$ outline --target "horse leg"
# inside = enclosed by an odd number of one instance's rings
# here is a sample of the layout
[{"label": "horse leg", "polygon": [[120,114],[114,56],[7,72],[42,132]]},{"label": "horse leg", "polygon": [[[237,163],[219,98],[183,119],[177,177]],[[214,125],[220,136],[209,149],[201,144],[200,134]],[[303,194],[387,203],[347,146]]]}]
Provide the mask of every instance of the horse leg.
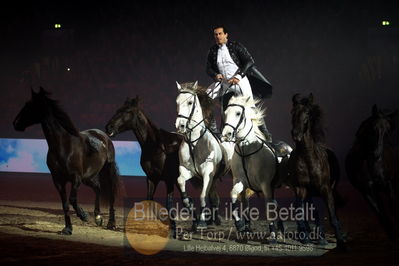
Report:
[{"label": "horse leg", "polygon": [[210,185],[211,179],[210,173],[204,173],[203,176],[203,185],[200,196],[200,208],[201,206],[200,212],[199,219],[196,226],[197,229],[206,229],[207,227],[207,222],[206,222],[209,217],[206,217],[206,211],[211,211],[208,209],[206,209],[206,196],[207,196],[210,189],[211,183]]},{"label": "horse leg", "polygon": [[330,187],[328,185],[324,191],[324,199],[326,202],[328,208],[330,220],[330,222],[333,228],[334,228],[335,234],[337,241],[337,248],[344,250],[346,249],[346,246],[343,233],[341,227],[340,223],[336,214],[334,199],[332,191]]},{"label": "horse leg", "polygon": [[75,177],[72,182],[70,194],[69,199],[70,204],[72,205],[77,214],[77,215],[82,221],[87,222],[89,217],[88,213],[83,210],[77,203],[77,192],[81,184],[80,177]]},{"label": "horse leg", "polygon": [[238,201],[238,195],[242,193],[243,192],[245,193],[244,187],[242,182],[236,182],[233,186],[233,187],[230,194],[231,194],[232,206],[232,219],[233,217],[235,224],[237,232],[241,232],[245,231],[245,221],[246,220],[242,219],[239,209],[240,211],[240,205]]},{"label": "horse leg", "polygon": [[90,186],[93,190],[95,194],[95,206],[94,210],[95,222],[97,226],[101,226],[103,222],[103,219],[101,215],[100,208],[100,184],[97,178],[96,176],[96,179],[89,179],[83,182],[88,186]]},{"label": "horse leg", "polygon": [[209,191],[209,199],[211,207],[211,219],[210,219],[208,224],[212,224],[213,223],[218,226],[219,225],[221,225],[221,220],[219,216],[219,209],[220,199],[218,194],[216,190],[216,181],[214,181]]},{"label": "horse leg", "polygon": [[306,214],[305,213],[305,200],[307,196],[307,189],[303,187],[298,187],[296,188],[295,189],[295,210],[297,214],[299,210],[302,214],[303,215],[298,215],[302,218],[296,220],[297,224],[297,228],[299,241],[303,244],[307,244],[310,243],[309,234],[309,225],[305,218]]},{"label": "horse leg", "polygon": [[191,197],[189,197],[186,191],[186,182],[193,177],[192,173],[188,169],[183,166],[179,166],[179,177],[177,178],[177,182],[181,192],[181,196],[183,204],[185,208],[189,209],[189,210],[193,217],[197,217],[193,209],[193,201]]},{"label": "horse leg", "polygon": [[153,200],[153,197],[157,186],[159,182],[160,181],[154,181],[150,178],[147,178],[147,200]]},{"label": "horse leg", "polygon": [[[318,245],[322,245],[323,246],[328,244],[328,242],[325,237],[325,233],[323,224],[321,218],[320,220],[320,215],[319,210],[314,204],[313,200],[309,197],[308,196],[307,203],[313,205],[314,214],[315,230],[315,235],[317,239],[318,243]],[[310,227],[309,230],[310,232]]]},{"label": "horse leg", "polygon": [[246,190],[243,190],[243,192],[241,192],[241,197],[243,205],[243,209],[244,211],[247,215],[244,216],[245,226],[245,232],[251,232],[251,227],[250,229],[251,223],[251,221],[249,215],[249,196],[247,196],[247,194]]},{"label": "horse leg", "polygon": [[[278,214],[276,213],[276,217],[270,217],[271,211],[270,213],[269,207],[273,208],[276,212],[277,209],[277,203],[273,198],[273,193],[270,184],[266,185],[267,184],[262,184],[261,188],[265,198],[266,214],[266,223],[268,224],[269,232],[270,230],[270,235],[269,244],[273,244],[277,243],[277,234],[276,229],[275,222],[278,218]],[[261,241],[265,242],[265,239]]]},{"label": "horse leg", "polygon": [[115,199],[115,195],[110,195],[109,198],[109,217],[108,222],[106,228],[110,230],[115,230],[116,228],[115,212],[114,205]]},{"label": "horse leg", "polygon": [[53,178],[54,184],[56,188],[60,195],[62,203],[62,207],[64,212],[65,226],[60,233],[60,234],[65,235],[71,235],[73,230],[69,213],[69,204],[67,200],[67,198],[65,186],[65,182],[62,182],[56,181],[54,177]]},{"label": "horse leg", "polygon": [[173,196],[174,194],[174,183],[172,182],[170,182],[166,184],[167,186],[167,191],[166,208],[167,208],[170,220],[170,235],[175,239],[177,238],[176,231],[176,213],[172,213],[171,210],[174,204]]},{"label": "horse leg", "polygon": [[378,186],[377,188],[375,184],[369,186],[367,192],[364,192],[364,196],[367,202],[370,206],[371,208],[378,218],[388,237],[392,240],[393,240],[397,238],[397,233],[395,229],[394,230],[394,225],[392,224],[387,216],[387,212],[385,207],[383,201],[380,196]]}]

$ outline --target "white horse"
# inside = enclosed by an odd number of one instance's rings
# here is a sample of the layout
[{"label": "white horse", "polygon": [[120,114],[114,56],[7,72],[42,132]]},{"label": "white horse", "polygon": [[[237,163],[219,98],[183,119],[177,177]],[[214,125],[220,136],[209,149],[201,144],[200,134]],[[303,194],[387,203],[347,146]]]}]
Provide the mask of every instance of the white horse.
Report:
[{"label": "white horse", "polygon": [[[259,100],[255,100],[251,97],[237,96],[233,96],[230,100],[225,113],[225,122],[222,134],[222,139],[226,141],[232,141],[236,142],[231,163],[231,168],[233,176],[233,186],[231,193],[233,216],[238,231],[249,231],[249,219],[242,218],[239,214],[239,206],[237,200],[239,194],[244,202],[244,208],[248,208],[248,199],[245,192],[248,188],[254,191],[263,193],[265,200],[267,211],[268,204],[277,204],[274,200],[274,189],[282,185],[287,174],[287,169],[286,165],[290,153],[292,149],[287,144],[280,142],[272,146],[270,143],[266,142],[265,137],[258,128],[263,122],[264,111],[257,107]],[[268,221],[271,238],[271,242],[276,242],[276,235],[275,220]],[[279,223],[279,229],[283,229],[282,223]]]},{"label": "white horse", "polygon": [[[178,132],[184,135],[184,140],[180,146],[179,155],[180,164],[179,169],[180,174],[177,181],[182,193],[182,199],[185,207],[192,208],[192,199],[187,195],[186,188],[186,182],[194,177],[199,178],[202,183],[202,188],[200,196],[200,202],[201,206],[199,218],[194,226],[198,229],[203,229],[207,227],[207,212],[211,211],[216,223],[220,224],[217,212],[217,208],[219,204],[219,197],[216,191],[216,182],[217,178],[223,175],[229,170],[233,149],[233,143],[221,143],[219,139],[210,132],[206,126],[205,122],[209,117],[212,111],[212,106],[206,103],[212,102],[205,90],[196,83],[191,83],[177,84],[178,92],[178,96],[176,100],[178,114],[175,125]],[[209,194],[211,209],[206,208],[206,199]]]}]

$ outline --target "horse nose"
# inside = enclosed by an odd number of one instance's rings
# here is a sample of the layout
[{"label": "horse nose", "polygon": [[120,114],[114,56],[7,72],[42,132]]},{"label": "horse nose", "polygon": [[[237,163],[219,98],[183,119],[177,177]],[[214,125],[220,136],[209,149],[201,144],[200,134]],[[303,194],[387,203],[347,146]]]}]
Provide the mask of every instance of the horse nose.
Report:
[{"label": "horse nose", "polygon": [[301,141],[301,137],[302,137],[299,131],[297,130],[291,130],[291,135],[293,140],[296,141]]},{"label": "horse nose", "polygon": [[20,131],[24,131],[24,130],[23,126],[19,124],[20,119],[19,118],[18,116],[13,122],[13,126],[15,130]]},{"label": "horse nose", "polygon": [[113,126],[109,124],[107,124],[105,128],[106,128],[106,131],[109,136],[110,136],[114,135],[113,128]]}]

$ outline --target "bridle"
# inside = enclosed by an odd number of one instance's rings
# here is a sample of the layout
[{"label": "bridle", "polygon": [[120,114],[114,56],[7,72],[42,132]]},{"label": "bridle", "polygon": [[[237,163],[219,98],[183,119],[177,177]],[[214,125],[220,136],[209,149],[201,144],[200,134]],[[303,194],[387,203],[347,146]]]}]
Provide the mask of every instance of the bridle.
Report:
[{"label": "bridle", "polygon": [[[197,122],[196,121],[192,119],[196,107],[196,103],[195,96],[197,95],[189,91],[180,91],[179,94],[191,94],[194,98],[193,105],[191,110],[189,116],[181,115],[183,114],[178,114],[177,117],[180,118],[187,119],[186,129],[190,132],[190,136],[191,136],[191,132],[205,120],[205,118],[204,117],[201,121]],[[196,123],[192,128],[188,127],[191,121],[196,122]],[[205,130],[203,134],[201,134],[200,138],[202,137],[206,130]],[[192,142],[194,142],[198,140],[199,138],[196,140]]]},{"label": "bridle", "polygon": [[187,144],[188,144],[189,148],[189,152],[193,162],[194,169],[197,175],[201,176],[197,169],[195,161],[194,152],[194,143],[200,139],[204,136],[207,130],[207,127],[204,127],[205,129],[196,140],[191,140],[191,135],[193,131],[194,127],[195,128],[202,123],[205,119],[206,118],[204,118],[193,127],[189,128],[188,126],[191,121],[197,122],[196,121],[192,119],[196,105],[196,101],[195,98],[196,94],[189,91],[179,91],[179,94],[191,94],[194,98],[194,100],[192,108],[188,117],[184,115],[180,114],[177,115],[177,117],[187,119],[187,122],[186,127],[188,132],[189,132],[187,137],[187,134],[184,134],[184,139]]},{"label": "bridle", "polygon": [[[232,128],[233,130],[233,138],[237,136],[239,127],[243,122],[244,120],[244,124],[243,128],[245,128],[246,124],[245,113],[245,108],[243,105],[235,104],[228,104],[226,110],[230,107],[234,107],[236,106],[241,108],[242,110],[239,120],[236,126],[234,126],[228,123],[224,123],[224,127],[228,126]],[[252,130],[253,126],[253,124],[251,124],[251,127],[247,133],[243,138],[239,139],[237,139],[237,142],[239,142],[245,139],[249,134]]]},{"label": "bridle", "polygon": [[[248,170],[246,164],[245,158],[247,158],[259,152],[263,147],[265,145],[272,151],[275,156],[277,162],[277,157],[273,149],[265,141],[258,137],[257,137],[261,142],[261,144],[256,150],[246,154],[244,150],[244,146],[240,147],[240,145],[235,145],[234,151],[241,159],[242,164],[245,176],[247,179],[248,185],[252,188],[253,188],[248,175]],[[236,126],[234,126],[228,123],[225,123],[224,126],[228,126],[232,128],[233,130],[233,137],[236,137],[238,130],[240,126],[243,122],[244,120],[244,129],[246,124],[245,113],[245,108],[243,105],[235,104],[230,104],[226,107],[234,107],[236,106],[241,108],[242,112],[239,120]],[[236,143],[239,143],[246,139],[250,132],[252,131],[253,127],[253,123],[252,123],[250,128],[246,135],[242,138],[236,140]]]}]

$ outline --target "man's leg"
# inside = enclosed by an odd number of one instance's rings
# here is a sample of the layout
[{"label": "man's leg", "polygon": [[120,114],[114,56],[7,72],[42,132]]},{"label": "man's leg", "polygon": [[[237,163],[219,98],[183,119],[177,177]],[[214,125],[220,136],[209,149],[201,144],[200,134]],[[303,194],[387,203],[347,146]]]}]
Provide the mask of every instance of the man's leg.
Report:
[{"label": "man's leg", "polygon": [[266,124],[264,121],[263,125],[259,126],[259,130],[263,133],[265,137],[267,142],[272,142],[272,135],[268,130],[266,126]]},{"label": "man's leg", "polygon": [[272,134],[269,132],[267,128],[265,118],[264,121],[263,125],[259,126],[259,130],[263,133],[266,139],[266,141],[271,143],[272,141]]}]

